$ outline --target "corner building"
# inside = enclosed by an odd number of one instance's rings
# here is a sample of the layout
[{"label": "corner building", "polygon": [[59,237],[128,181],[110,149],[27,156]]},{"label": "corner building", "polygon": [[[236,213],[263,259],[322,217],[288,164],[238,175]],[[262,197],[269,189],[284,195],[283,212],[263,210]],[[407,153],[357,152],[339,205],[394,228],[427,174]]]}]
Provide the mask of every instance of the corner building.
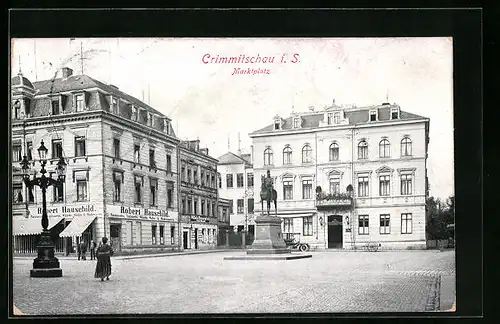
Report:
[{"label": "corner building", "polygon": [[[321,111],[311,111],[303,113],[293,113],[288,119],[276,115],[271,124],[250,134],[255,152],[254,167],[256,190],[260,190],[262,177],[270,170],[278,196],[278,216],[283,218],[283,232],[285,237],[292,236],[316,249],[340,248],[347,249],[361,248],[373,242],[383,249],[425,248],[425,202],[428,195],[428,187],[426,163],[429,139],[429,119],[403,111],[395,104],[385,104],[367,107],[350,107],[333,105]],[[262,213],[260,204],[256,204],[255,209],[258,214]]]},{"label": "corner building", "polygon": [[14,253],[30,253],[34,251],[41,229],[42,194],[37,186],[31,190],[23,184],[19,162],[25,154],[31,163],[32,174],[41,170],[36,151],[42,140],[48,149],[47,175],[55,176],[54,169],[59,157],[63,156],[68,166],[65,184],[61,188],[48,187],[47,192],[47,208],[49,219],[49,226],[55,237],[59,236],[56,251],[68,254],[74,252],[74,247],[81,239],[99,241],[106,235],[117,251],[132,251],[179,249],[179,224],[177,194],[177,162],[179,141],[172,129],[170,119],[145,103],[119,90],[116,86],[105,84],[86,75],[73,75],[71,69],[64,67],[57,78],[32,83],[20,74],[12,79],[12,122],[13,210]]}]

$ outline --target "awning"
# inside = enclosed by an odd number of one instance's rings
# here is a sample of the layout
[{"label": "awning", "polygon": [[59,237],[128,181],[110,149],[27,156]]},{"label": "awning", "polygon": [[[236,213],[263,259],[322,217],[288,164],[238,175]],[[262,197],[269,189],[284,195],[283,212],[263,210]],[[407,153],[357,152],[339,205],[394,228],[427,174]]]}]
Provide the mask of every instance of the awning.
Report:
[{"label": "awning", "polygon": [[93,221],[96,217],[96,215],[92,216],[75,216],[68,226],[59,234],[59,237],[67,237],[80,236],[87,228]]},{"label": "awning", "polygon": [[[41,218],[27,218],[19,219],[13,218],[13,235],[15,236],[32,235],[36,235],[41,233],[43,229],[41,223]],[[49,230],[60,222],[65,217],[49,217],[49,223],[48,228]]]}]

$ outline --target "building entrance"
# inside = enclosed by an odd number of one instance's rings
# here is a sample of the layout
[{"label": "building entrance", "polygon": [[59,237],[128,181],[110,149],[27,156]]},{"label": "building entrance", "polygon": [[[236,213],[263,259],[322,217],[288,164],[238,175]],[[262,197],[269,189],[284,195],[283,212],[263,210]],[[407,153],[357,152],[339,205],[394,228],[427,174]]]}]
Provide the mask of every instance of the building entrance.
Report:
[{"label": "building entrance", "polygon": [[330,215],[332,216],[328,216],[328,248],[342,248],[343,246],[343,241],[342,237],[343,231],[342,216],[338,215]]},{"label": "building entrance", "polygon": [[110,242],[112,246],[115,251],[121,251],[121,224],[110,224]]},{"label": "building entrance", "polygon": [[188,231],[184,231],[183,234],[183,249],[188,249]]},{"label": "building entrance", "polygon": [[194,237],[195,249],[198,249],[198,229],[194,229]]}]

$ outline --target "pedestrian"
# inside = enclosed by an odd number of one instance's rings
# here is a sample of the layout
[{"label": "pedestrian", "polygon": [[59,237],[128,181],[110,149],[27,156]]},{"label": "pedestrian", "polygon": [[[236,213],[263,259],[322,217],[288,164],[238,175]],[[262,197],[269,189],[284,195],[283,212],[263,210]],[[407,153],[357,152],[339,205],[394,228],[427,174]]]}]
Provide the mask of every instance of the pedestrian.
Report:
[{"label": "pedestrian", "polygon": [[81,256],[81,248],[80,244],[77,244],[76,248],[77,250],[78,260],[80,260]]},{"label": "pedestrian", "polygon": [[108,240],[105,236],[102,239],[102,244],[97,250],[97,261],[95,273],[94,278],[101,278],[101,281],[104,281],[104,277],[108,281],[111,274],[111,266],[110,257],[115,253],[109,244],[107,244]]},{"label": "pedestrian", "polygon": [[83,240],[82,240],[80,245],[81,257],[82,260],[86,260],[86,255],[87,245],[85,241]]},{"label": "pedestrian", "polygon": [[96,252],[96,244],[94,240],[91,240],[90,252],[91,256],[91,260],[97,259],[96,258],[95,254]]}]

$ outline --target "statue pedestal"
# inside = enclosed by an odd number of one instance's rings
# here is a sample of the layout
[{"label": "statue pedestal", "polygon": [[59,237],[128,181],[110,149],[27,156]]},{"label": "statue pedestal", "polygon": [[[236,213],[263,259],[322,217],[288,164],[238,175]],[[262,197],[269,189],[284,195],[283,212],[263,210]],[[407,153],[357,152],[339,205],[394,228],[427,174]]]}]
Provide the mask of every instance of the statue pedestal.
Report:
[{"label": "statue pedestal", "polygon": [[263,215],[255,218],[255,239],[249,250],[247,250],[247,254],[251,255],[254,254],[280,254],[291,253],[291,250],[286,248],[286,245],[283,239],[281,228],[282,219],[279,217]]}]

